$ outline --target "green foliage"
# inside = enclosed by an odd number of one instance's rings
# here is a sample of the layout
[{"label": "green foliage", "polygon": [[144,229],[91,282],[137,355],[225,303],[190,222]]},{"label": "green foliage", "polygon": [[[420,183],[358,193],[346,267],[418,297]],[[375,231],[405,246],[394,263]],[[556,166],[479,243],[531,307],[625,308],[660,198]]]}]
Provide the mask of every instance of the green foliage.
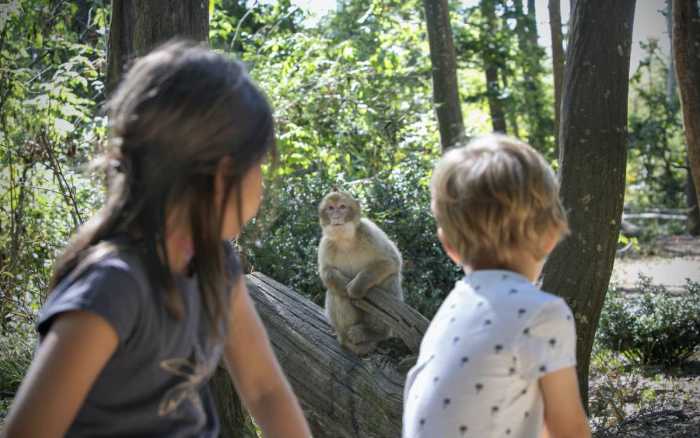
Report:
[{"label": "green foliage", "polygon": [[677,296],[672,295],[662,286],[651,285],[649,278],[641,277],[638,287],[640,296],[631,296],[614,289],[609,292],[600,319],[597,338],[601,345],[612,350],[620,352],[631,361],[641,364],[658,364],[669,366],[680,364],[691,356],[700,345],[700,284],[688,281],[684,292]]},{"label": "green foliage", "polygon": [[680,108],[675,88],[668,96],[667,83],[669,69],[667,57],[662,53],[656,40],[651,39],[645,43],[640,43],[646,55],[630,81],[629,136],[629,153],[627,179],[628,187],[626,201],[640,208],[656,207],[679,208],[685,207],[684,189],[686,184],[687,170],[685,160],[687,155],[684,140]]},{"label": "green foliage", "polygon": [[3,293],[0,303],[0,333],[10,329],[16,320],[31,320],[40,306],[56,251],[64,245],[71,232],[88,216],[100,198],[99,185],[86,178],[81,170],[94,154],[94,147],[103,130],[102,119],[94,117],[102,97],[103,84],[100,69],[104,62],[106,15],[105,3],[97,0],[79,5],[33,0],[13,1],[0,29],[0,161],[2,165],[0,187],[0,287]]},{"label": "green foliage", "polygon": [[[457,56],[461,71],[460,83],[462,90],[466,90],[465,101],[485,107],[488,98],[493,97],[500,102],[506,114],[508,133],[529,142],[549,159],[554,159],[554,134],[553,91],[551,85],[545,86],[544,80],[545,68],[545,51],[536,42],[536,33],[532,35],[534,23],[531,18],[523,9],[520,1],[484,0],[479,5],[458,7],[452,14],[452,23]],[[498,82],[487,86],[483,71],[488,64],[494,66],[498,72]],[[490,24],[484,13],[487,8],[492,8],[495,19]],[[468,73],[479,71],[478,78]],[[465,121],[468,127],[469,114]]]},{"label": "green foliage", "polygon": [[[32,327],[22,323],[20,326],[13,327],[12,336],[8,335],[0,334],[0,369],[0,399],[10,394],[14,394],[19,386],[31,362],[36,340],[30,335],[33,331]],[[3,410],[0,406],[0,412]]]}]

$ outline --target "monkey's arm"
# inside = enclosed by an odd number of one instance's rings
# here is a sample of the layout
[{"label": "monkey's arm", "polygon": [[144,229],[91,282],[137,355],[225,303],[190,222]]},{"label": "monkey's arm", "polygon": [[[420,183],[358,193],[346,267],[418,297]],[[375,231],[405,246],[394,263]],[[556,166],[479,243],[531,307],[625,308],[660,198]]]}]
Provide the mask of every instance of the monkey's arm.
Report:
[{"label": "monkey's arm", "polygon": [[322,265],[320,269],[320,276],[323,283],[331,292],[341,295],[347,295],[346,289],[351,278],[349,278],[338,269],[332,266],[326,265]]},{"label": "monkey's arm", "polygon": [[389,276],[398,273],[398,265],[395,261],[387,260],[383,260],[375,262],[357,274],[354,279],[347,284],[347,292],[350,297],[358,299],[364,297],[369,289],[379,284]]}]

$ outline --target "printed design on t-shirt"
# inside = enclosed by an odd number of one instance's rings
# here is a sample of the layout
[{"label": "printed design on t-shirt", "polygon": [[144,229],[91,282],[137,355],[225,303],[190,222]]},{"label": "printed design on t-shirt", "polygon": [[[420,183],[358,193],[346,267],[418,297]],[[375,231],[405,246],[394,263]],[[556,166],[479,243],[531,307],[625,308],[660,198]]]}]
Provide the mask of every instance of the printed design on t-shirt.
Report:
[{"label": "printed design on t-shirt", "polygon": [[206,382],[216,366],[216,355],[214,354],[207,358],[202,352],[199,346],[195,345],[189,357],[190,358],[177,358],[162,360],[159,367],[167,372],[175,375],[185,380],[167,391],[161,401],[158,412],[159,416],[177,416],[177,411],[181,404],[187,401],[191,403],[195,410],[198,417],[202,418],[205,414],[200,394],[200,388]]}]

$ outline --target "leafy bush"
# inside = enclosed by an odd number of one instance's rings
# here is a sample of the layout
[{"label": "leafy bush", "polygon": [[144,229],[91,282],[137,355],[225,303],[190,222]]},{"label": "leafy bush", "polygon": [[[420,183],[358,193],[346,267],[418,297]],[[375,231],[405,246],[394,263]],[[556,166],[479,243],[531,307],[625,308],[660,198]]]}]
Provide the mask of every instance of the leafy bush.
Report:
[{"label": "leafy bush", "polygon": [[14,394],[18,388],[30,364],[35,346],[34,330],[29,324],[23,323],[17,327],[13,327],[11,334],[6,335],[4,334],[0,335],[0,398],[8,397]]},{"label": "leafy bush", "polygon": [[649,278],[641,277],[638,286],[641,296],[623,296],[622,292],[614,289],[609,292],[600,320],[597,340],[605,347],[620,352],[631,361],[641,364],[660,364],[666,366],[678,365],[690,357],[700,345],[700,284],[689,280],[682,295],[673,296],[662,286],[651,285]]}]

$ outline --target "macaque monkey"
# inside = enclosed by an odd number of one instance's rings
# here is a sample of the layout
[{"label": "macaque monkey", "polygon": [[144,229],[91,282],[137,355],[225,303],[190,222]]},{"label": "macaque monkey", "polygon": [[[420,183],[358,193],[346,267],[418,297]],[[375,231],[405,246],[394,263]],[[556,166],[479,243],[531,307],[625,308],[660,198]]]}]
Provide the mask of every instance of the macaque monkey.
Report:
[{"label": "macaque monkey", "polygon": [[365,355],[373,351],[379,341],[390,337],[391,329],[381,322],[374,319],[353,305],[353,300],[359,300],[372,293],[372,288],[376,286],[402,300],[401,275],[402,259],[397,247],[381,229],[369,219],[361,217],[361,209],[359,204],[350,194],[334,190],[324,197],[319,207],[319,216],[323,234],[318,249],[318,261],[320,278],[327,289],[325,300],[325,313],[329,322],[335,329],[339,343],[356,354]]}]

